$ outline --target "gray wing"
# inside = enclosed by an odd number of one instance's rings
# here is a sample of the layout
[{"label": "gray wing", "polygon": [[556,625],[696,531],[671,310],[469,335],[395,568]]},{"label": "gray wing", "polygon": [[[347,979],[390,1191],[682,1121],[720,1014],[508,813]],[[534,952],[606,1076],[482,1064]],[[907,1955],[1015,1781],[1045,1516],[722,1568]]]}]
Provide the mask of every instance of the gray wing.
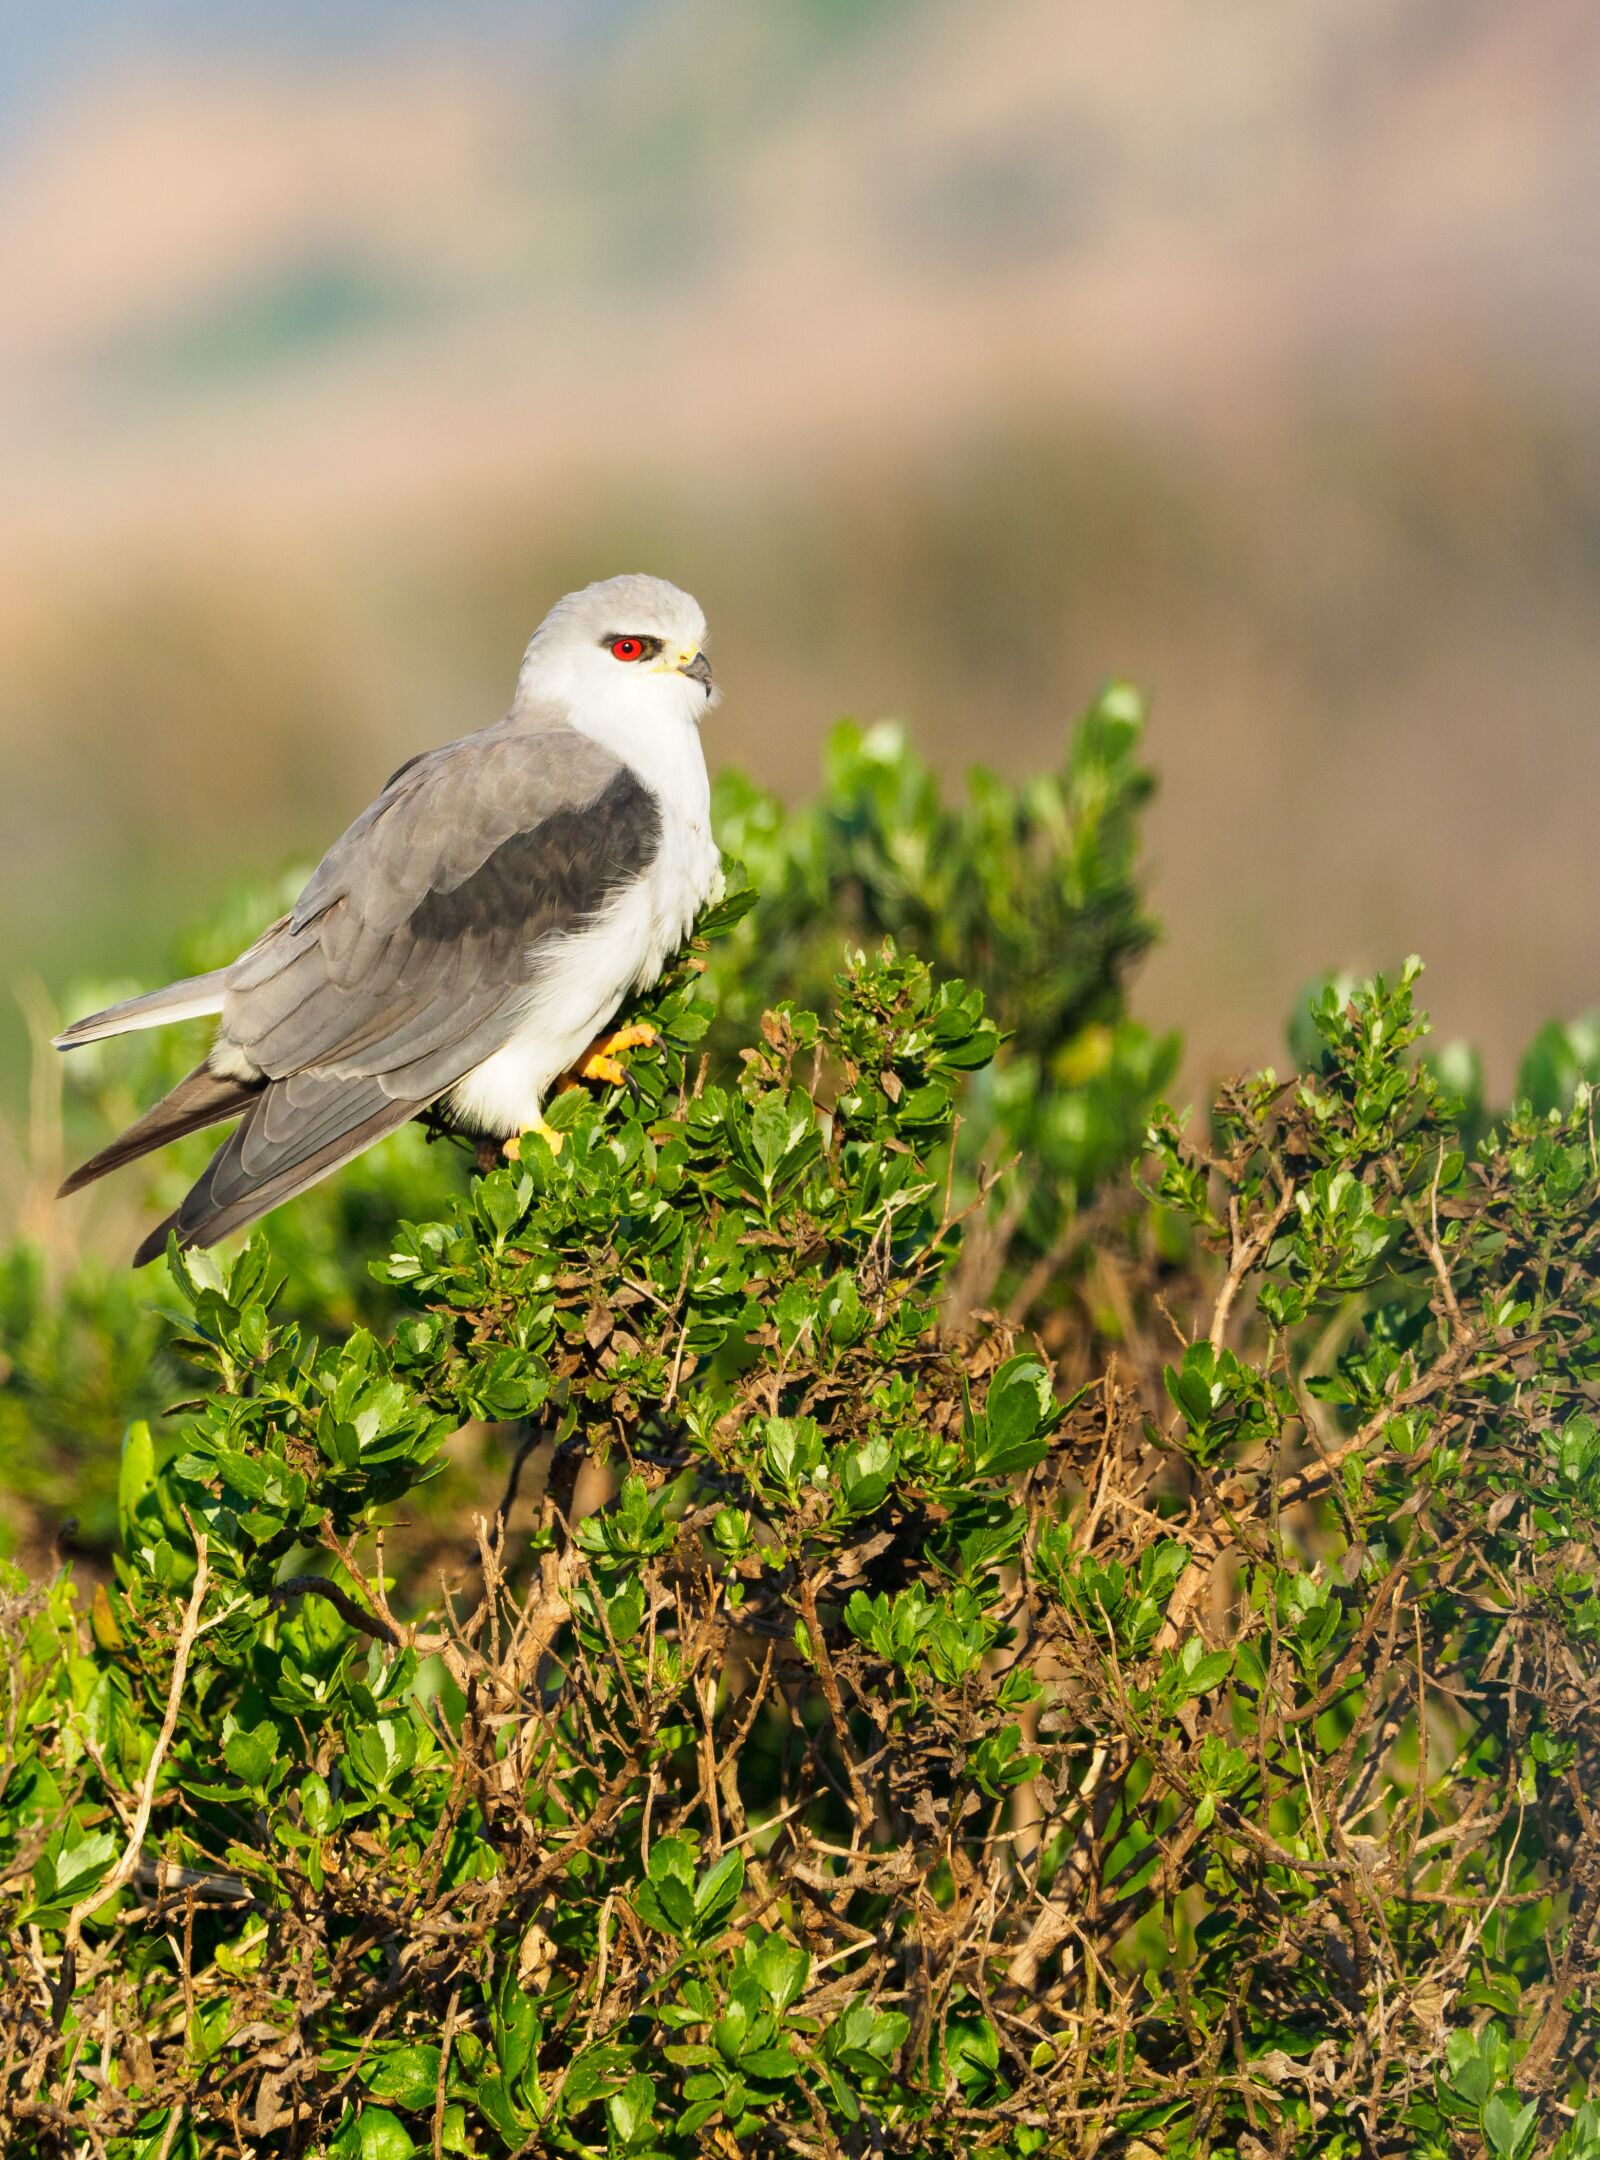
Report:
[{"label": "gray wing", "polygon": [[593,740],[563,725],[537,731],[504,724],[411,761],[328,853],[293,909],[227,971],[220,1038],[237,1049],[266,1083],[175,1216],[147,1241],[141,1259],[162,1248],[169,1226],[187,1243],[211,1243],[320,1178],[433,1101],[509,1038],[536,982],[542,945],[583,925],[651,863],[660,841],[660,807],[632,770]]},{"label": "gray wing", "polygon": [[564,725],[537,731],[503,725],[412,761],[324,858],[293,910],[228,971],[221,1032],[270,1078],[332,1065],[345,1075],[377,1078],[388,1094],[431,1100],[501,1044],[537,975],[537,948],[553,935],[579,927],[651,863],[659,843],[660,817],[655,797],[629,768],[595,741]]}]

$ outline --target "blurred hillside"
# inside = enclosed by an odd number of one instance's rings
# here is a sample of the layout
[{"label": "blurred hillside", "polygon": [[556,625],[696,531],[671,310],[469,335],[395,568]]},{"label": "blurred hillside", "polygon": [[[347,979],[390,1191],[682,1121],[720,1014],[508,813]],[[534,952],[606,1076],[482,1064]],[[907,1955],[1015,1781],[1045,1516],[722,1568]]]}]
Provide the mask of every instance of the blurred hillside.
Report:
[{"label": "blurred hillside", "polygon": [[[1600,794],[1597,384],[1600,22],[1587,0],[1317,0],[1065,10],[1058,1],[614,0],[614,5],[406,7],[102,5],[5,22],[0,317],[0,943],[11,979],[137,970],[234,870],[321,847],[399,757],[500,711],[526,634],[556,591],[625,566],[676,576],[706,602],[728,699],[707,747],[798,793],[837,713],[896,711],[950,768],[980,757],[1013,774],[1054,754],[1066,713],[1113,670],[1155,693],[1155,903],[1168,932],[1139,1000],[1189,1031],[1194,1074],[1275,1051],[1289,995],[1317,967],[1425,950],[1441,1023],[1485,1042],[1500,1078],[1537,1020],[1600,995],[1589,829]],[[16,1027],[0,1065],[14,1094],[22,1063]]]}]

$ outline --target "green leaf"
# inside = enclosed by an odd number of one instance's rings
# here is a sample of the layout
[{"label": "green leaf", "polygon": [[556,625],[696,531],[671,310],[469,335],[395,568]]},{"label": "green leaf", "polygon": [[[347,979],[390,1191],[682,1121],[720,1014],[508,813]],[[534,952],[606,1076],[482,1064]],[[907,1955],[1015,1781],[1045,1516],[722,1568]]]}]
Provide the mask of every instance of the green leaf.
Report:
[{"label": "green leaf", "polygon": [[377,2100],[389,2101],[406,2110],[432,2109],[436,2101],[441,2052],[439,2046],[431,2043],[416,2043],[386,2049],[364,2070],[363,2077],[368,2089]]},{"label": "green leaf", "polygon": [[744,1855],[737,1849],[723,1856],[700,1881],[694,1893],[693,1910],[694,1918],[703,1930],[717,1924],[734,1906],[742,1889],[744,1878]]},{"label": "green leaf", "polygon": [[37,1922],[56,1912],[62,1913],[94,1891],[109,1872],[120,1848],[117,1841],[109,1832],[99,1831],[74,1836],[72,1843],[64,1845],[52,1856],[48,1850],[34,1866],[35,1905],[23,1918]]},{"label": "green leaf", "polygon": [[1049,1371],[1035,1358],[1024,1356],[1012,1358],[1002,1365],[991,1380],[984,1406],[993,1444],[1002,1451],[1030,1438],[1056,1414]]},{"label": "green leaf", "polygon": [[655,2101],[655,2083],[644,2073],[639,2071],[605,2101],[608,2126],[616,2149],[624,2153],[641,2148],[651,2141]]},{"label": "green leaf", "polygon": [[526,2134],[524,2118],[512,2102],[506,2079],[496,2074],[480,2080],[475,2089],[477,2104],[494,2129],[514,2148],[520,2145]]},{"label": "green leaf", "polygon": [[764,1996],[779,2010],[788,2008],[803,1992],[811,1970],[811,1957],[804,1948],[788,1943],[776,1933],[765,1936],[751,1958],[751,1969]]},{"label": "green leaf", "polygon": [[417,2150],[414,2140],[401,2122],[392,2112],[382,2107],[363,2106],[353,2126],[353,2135],[343,2149],[355,2160],[410,2160]]},{"label": "green leaf", "polygon": [[135,1541],[137,1520],[141,1507],[152,1491],[155,1479],[155,1454],[148,1421],[140,1419],[129,1424],[125,1433],[119,1467],[118,1490],[118,1513],[121,1541],[125,1552],[131,1549]]},{"label": "green leaf", "polygon": [[1538,2124],[1538,2107],[1536,2102],[1519,2103],[1519,2096],[1510,2088],[1490,2098],[1482,2111],[1482,2127],[1491,2152],[1500,2160],[1523,2160],[1532,2151]]},{"label": "green leaf", "polygon": [[270,1722],[263,1722],[250,1731],[235,1731],[225,1743],[223,1753],[227,1768],[244,1784],[253,1789],[262,1789],[276,1764],[278,1734]]},{"label": "green leaf", "polygon": [[1184,1643],[1176,1661],[1180,1699],[1189,1699],[1211,1692],[1222,1683],[1232,1669],[1233,1655],[1231,1650],[1207,1651],[1200,1637],[1191,1637]]}]

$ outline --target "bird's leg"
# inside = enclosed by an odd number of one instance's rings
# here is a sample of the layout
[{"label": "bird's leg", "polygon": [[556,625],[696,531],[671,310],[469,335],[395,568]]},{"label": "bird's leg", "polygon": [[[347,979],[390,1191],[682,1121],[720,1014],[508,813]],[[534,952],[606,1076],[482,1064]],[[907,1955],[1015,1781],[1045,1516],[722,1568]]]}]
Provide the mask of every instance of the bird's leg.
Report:
[{"label": "bird's leg", "polygon": [[614,1085],[627,1085],[629,1075],[618,1057],[620,1052],[637,1047],[655,1045],[660,1039],[658,1032],[648,1024],[636,1023],[597,1038],[561,1084],[567,1088],[583,1080],[596,1081]]},{"label": "bird's leg", "polygon": [[[557,1082],[557,1092],[564,1092],[586,1080],[633,1087],[635,1083],[617,1056],[619,1052],[659,1042],[658,1031],[644,1024],[634,1024],[595,1039],[578,1063]],[[515,1135],[499,1143],[489,1137],[477,1141],[476,1162],[480,1174],[496,1168],[501,1159],[520,1161],[521,1137]],[[566,1136],[540,1119],[527,1129],[542,1135],[554,1156],[560,1154]]]}]

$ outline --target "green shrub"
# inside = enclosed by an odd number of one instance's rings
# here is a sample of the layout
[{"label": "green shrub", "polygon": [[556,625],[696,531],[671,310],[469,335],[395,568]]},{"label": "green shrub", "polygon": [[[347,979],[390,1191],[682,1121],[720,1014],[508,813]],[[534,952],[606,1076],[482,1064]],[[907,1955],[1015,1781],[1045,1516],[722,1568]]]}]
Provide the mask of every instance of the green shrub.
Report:
[{"label": "green shrub", "polygon": [[[1114,693],[1053,782],[948,813],[899,744],[844,737],[826,801],[787,832],[748,790],[736,810],[764,897],[736,891],[701,928],[709,947],[644,1002],[664,1045],[635,1059],[636,1091],[559,1098],[565,1142],[477,1180],[448,1148],[375,1157],[366,1188],[288,1211],[232,1261],[171,1257],[161,1338],[187,1399],[121,1444],[113,1573],[6,1588],[0,1829],[5,2151],[25,2156],[545,2154],[1449,2155],[1600,2160],[1597,2041],[1600,1382],[1595,1141],[1579,1036],[1545,1044],[1548,1097],[1491,1126],[1416,1055],[1415,971],[1314,1001],[1300,1073],[1229,1086],[1203,1131],[1152,1105],[1172,1055],[1126,1022],[1117,977],[1146,934],[1132,889],[1137,719]],[[65,1481],[72,1402],[162,1404],[172,1367],[85,1381],[80,1360],[126,1321],[125,1293],[95,1271],[19,1294],[7,1415]],[[380,1246],[345,1215],[395,1201]]]}]

